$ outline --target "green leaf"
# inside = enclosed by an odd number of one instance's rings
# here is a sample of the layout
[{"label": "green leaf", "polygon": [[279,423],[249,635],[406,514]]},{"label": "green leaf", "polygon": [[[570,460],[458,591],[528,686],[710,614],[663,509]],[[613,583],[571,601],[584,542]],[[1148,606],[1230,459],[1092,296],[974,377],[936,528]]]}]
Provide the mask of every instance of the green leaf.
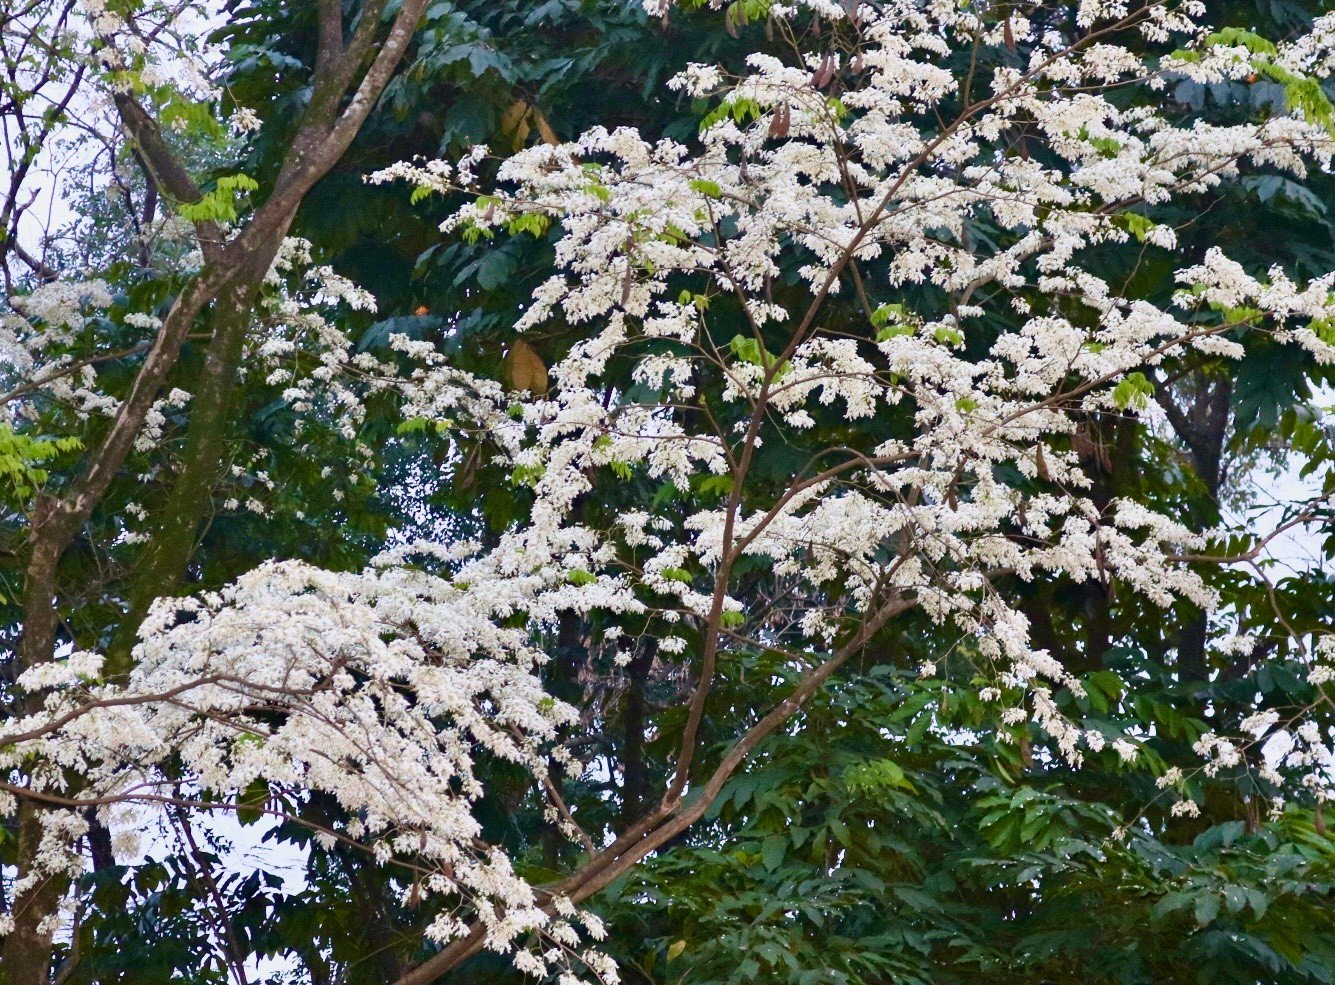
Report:
[{"label": "green leaf", "polygon": [[1140,372],[1132,372],[1122,379],[1113,390],[1112,398],[1117,407],[1124,410],[1128,409],[1143,410],[1147,405],[1150,398],[1154,395],[1155,389],[1152,383]]},{"label": "green leaf", "polygon": [[1103,157],[1110,158],[1115,158],[1120,152],[1122,148],[1121,143],[1111,138],[1093,138],[1089,142]]},{"label": "green leaf", "polygon": [[1129,212],[1118,215],[1114,221],[1118,225],[1130,232],[1139,242],[1144,242],[1148,233],[1156,227],[1156,223],[1141,215]]},{"label": "green leaf", "polygon": [[244,825],[257,823],[264,815],[263,808],[269,798],[270,792],[267,782],[261,779],[255,779],[244,790],[238,793],[236,815],[239,821]]},{"label": "green leaf", "polygon": [[234,222],[238,217],[238,201],[241,195],[258,190],[259,186],[256,180],[244,174],[221,176],[215,181],[213,189],[205,193],[197,202],[179,204],[178,211],[183,218],[192,222],[212,221],[219,222]]},{"label": "green leaf", "polygon": [[844,772],[844,781],[850,792],[861,794],[874,793],[892,788],[912,790],[913,786],[907,779],[903,770],[897,763],[889,759],[881,758],[854,765]]},{"label": "green leaf", "polygon": [[729,348],[739,358],[745,362],[762,367],[766,365],[766,353],[757,340],[752,337],[744,336],[739,334],[733,337],[729,344]]},{"label": "green leaf", "polygon": [[537,238],[541,238],[550,226],[551,221],[548,216],[538,213],[524,213],[510,219],[507,225],[507,230],[513,235],[527,232]]},{"label": "green leaf", "polygon": [[1264,917],[1270,903],[1270,899],[1263,891],[1249,887],[1245,891],[1249,905],[1258,920]]},{"label": "green leaf", "polygon": [[711,474],[700,478],[699,482],[694,482],[696,492],[703,496],[727,496],[733,491],[733,480],[731,475],[725,474]]},{"label": "green leaf", "polygon": [[1223,893],[1227,911],[1231,914],[1235,914],[1241,911],[1247,904],[1247,898],[1244,888],[1236,885],[1231,884],[1224,886]]},{"label": "green leaf", "polygon": [[397,425],[396,429],[396,433],[400,435],[405,435],[426,432],[432,423],[426,418],[418,417],[404,420]]},{"label": "green leaf", "polygon": [[42,465],[50,462],[62,454],[78,450],[83,447],[81,440],[72,437],[38,438],[17,432],[8,423],[0,423],[0,503],[7,499],[22,504],[48,481],[48,472]]},{"label": "green leaf", "polygon": [[762,859],[766,869],[772,871],[778,869],[784,859],[789,842],[787,835],[781,834],[774,834],[765,838],[762,843],[761,850]]},{"label": "green leaf", "polygon": [[913,335],[915,331],[912,325],[904,324],[893,324],[881,329],[876,334],[875,339],[878,343],[887,341],[893,338],[903,336]]},{"label": "green leaf", "polygon": [[721,187],[717,182],[706,179],[692,179],[687,182],[689,188],[712,199],[720,199],[723,193]]},{"label": "green leaf", "polygon": [[1198,925],[1204,926],[1212,922],[1218,915],[1220,908],[1220,895],[1214,892],[1210,892],[1197,898],[1194,910],[1194,916]]},{"label": "green leaf", "polygon": [[896,885],[893,890],[895,895],[915,910],[926,911],[938,911],[942,908],[936,899],[924,892],[911,886],[903,885]]},{"label": "green leaf", "polygon": [[871,313],[871,322],[874,327],[883,327],[896,323],[902,323],[907,319],[906,308],[902,303],[889,303],[880,305]]},{"label": "green leaf", "polygon": [[1253,54],[1264,55],[1275,55],[1277,50],[1273,42],[1251,31],[1236,27],[1225,27],[1207,36],[1204,43],[1213,47],[1243,47]]},{"label": "green leaf", "polygon": [[1152,918],[1158,920],[1177,910],[1185,908],[1192,900],[1192,894],[1178,891],[1169,893],[1159,900],[1151,909],[1150,914]]}]

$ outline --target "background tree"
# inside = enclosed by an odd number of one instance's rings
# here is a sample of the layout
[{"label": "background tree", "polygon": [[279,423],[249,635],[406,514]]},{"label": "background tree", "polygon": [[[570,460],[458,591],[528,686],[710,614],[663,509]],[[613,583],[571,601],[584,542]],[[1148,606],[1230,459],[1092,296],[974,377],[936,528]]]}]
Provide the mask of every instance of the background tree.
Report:
[{"label": "background tree", "polygon": [[[249,178],[218,179],[206,194],[163,138],[161,120],[146,108],[136,91],[154,85],[142,75],[149,41],[166,26],[153,18],[165,12],[157,8],[96,11],[87,28],[127,138],[153,192],[181,208],[183,217],[192,223],[202,266],[177,286],[152,337],[116,357],[136,359],[109,425],[89,436],[87,456],[67,488],[37,497],[24,553],[22,616],[14,664],[16,675],[54,659],[60,640],[61,564],[106,499],[180,361],[184,343],[207,308],[209,321],[202,363],[191,379],[191,409],[180,459],[165,484],[164,501],[137,567],[123,620],[138,621],[152,597],[170,590],[185,571],[202,514],[202,492],[217,480],[226,463],[218,433],[228,414],[243,347],[261,286],[306,192],[342,155],[377,100],[409,44],[425,5],[424,0],[408,0],[382,25],[385,3],[371,4],[347,25],[340,4],[318,4],[319,41],[308,101],[269,193],[241,229],[228,238],[221,225],[237,218],[234,195],[259,185]],[[49,959],[50,918],[65,889],[58,879],[47,879],[15,898],[3,962],[6,982],[44,982]],[[18,878],[28,875],[41,838],[37,807],[26,801],[18,823]],[[112,659],[112,674],[128,670],[126,644]],[[52,372],[67,373],[76,365],[65,357]],[[32,712],[36,696],[28,696],[19,710]],[[53,31],[66,31],[65,10]],[[171,110],[173,92],[161,94]]]}]

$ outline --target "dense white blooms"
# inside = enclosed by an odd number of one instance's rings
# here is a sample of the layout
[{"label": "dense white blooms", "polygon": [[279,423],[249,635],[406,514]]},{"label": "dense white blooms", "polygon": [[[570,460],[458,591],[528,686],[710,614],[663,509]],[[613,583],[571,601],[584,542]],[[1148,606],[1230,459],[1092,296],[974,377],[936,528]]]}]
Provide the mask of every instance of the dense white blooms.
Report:
[{"label": "dense white blooms", "polygon": [[[1247,77],[1261,56],[1200,24],[1206,5],[1082,1],[1077,20],[1086,33],[1119,21],[1184,52],[1157,63],[1092,36],[1040,38],[1019,4],[1003,30],[954,0],[896,1],[856,9],[857,53],[815,50],[790,58],[754,53],[742,78],[692,64],[670,86],[718,103],[697,143],[647,139],[631,128],[594,128],[569,144],[531,146],[499,163],[496,189],[459,210],[445,228],[475,238],[557,229],[554,274],[537,289],[515,328],[531,332],[556,319],[583,334],[550,372],[550,390],[525,396],[456,368],[427,342],[392,338],[410,374],[356,354],[327,309],[369,309],[371,298],[311,260],[308,244],[291,240],[273,268],[250,360],[299,412],[319,408],[354,436],[367,392],[394,388],[408,417],[482,434],[533,500],[529,518],[488,550],[419,545],[435,566],[414,567],[406,550],[359,574],[270,564],[207,599],[161,603],[143,628],[134,678],[121,688],[98,683],[92,654],[28,671],[23,686],[50,690],[46,709],[0,735],[4,766],[33,761],[32,785],[58,792],[74,770],[99,794],[144,797],[164,782],[155,766],[174,754],[202,789],[228,797],[258,778],[281,788],[327,791],[360,821],[337,834],[419,867],[422,890],[462,899],[497,948],[532,976],[556,972],[597,924],[537,895],[498,849],[478,842],[476,757],[487,754],[521,764],[550,797],[548,763],[575,711],[541,692],[533,634],[567,612],[600,612],[608,623],[653,617],[674,627],[657,645],[668,656],[767,644],[773,635],[734,596],[738,560],[762,563],[795,586],[789,625],[808,651],[826,659],[848,641],[848,624],[876,629],[882,615],[915,606],[943,630],[970,638],[983,698],[1008,729],[1037,724],[1068,763],[1108,748],[1127,764],[1141,760],[1140,739],[1081,729],[1060,711],[1057,692],[1084,693],[1069,669],[1032,639],[1028,619],[994,587],[999,578],[1056,579],[1137,593],[1164,609],[1183,599],[1210,609],[1216,597],[1182,560],[1207,548],[1206,538],[1137,501],[1096,502],[1080,445],[1092,414],[1142,412],[1152,391],[1143,370],[1194,348],[1225,359],[1241,355],[1236,333],[1262,330],[1330,362],[1335,274],[1297,285],[1277,269],[1257,278],[1218,248],[1176,272],[1181,291],[1165,306],[1124,296],[1084,260],[1099,245],[1137,240],[1172,260],[1177,235],[1141,213],[1259,167],[1297,175],[1330,166],[1335,144],[1322,122],[1292,111],[1229,127],[1188,120],[1114,98],[1114,88]],[[62,341],[91,310],[111,305],[104,286],[43,287],[0,330],[0,350],[35,379],[60,366]],[[807,436],[831,410],[863,437],[890,414],[910,422],[907,438],[823,449],[787,483],[752,482],[761,445]],[[648,499],[604,530],[587,528],[575,506],[600,473],[712,491],[689,499]],[[371,180],[407,179],[429,192],[475,191],[485,147],[460,161],[395,165]],[[965,93],[941,58],[978,38],[990,48],[1037,44],[1027,66],[1002,58]],[[1292,73],[1335,69],[1334,22],[1264,55]],[[1239,723],[1244,739],[1209,733],[1196,744],[1211,773],[1239,764],[1244,744],[1286,726],[1268,713]],[[1296,721],[1288,761],[1319,779],[1329,738]],[[109,410],[93,378],[76,374],[41,386],[90,414]],[[860,304],[866,323],[858,334],[827,324],[823,302],[834,295]],[[981,350],[966,344],[990,304],[1020,316]],[[801,0],[772,14],[848,19],[846,3]],[[902,300],[921,287],[950,300],[943,313],[923,314]],[[774,283],[796,270],[803,303],[777,304]],[[1310,681],[1329,683],[1335,656],[1323,642]],[[430,932],[441,941],[467,932],[463,920],[447,915]],[[51,829],[48,865],[61,865],[70,832]],[[580,959],[606,982],[616,978],[607,959],[586,950]],[[613,382],[624,369],[651,397],[634,401]],[[151,449],[167,424],[159,414],[140,439]],[[974,231],[992,224],[1006,235],[980,244]],[[1227,639],[1226,653],[1248,653],[1250,641]],[[651,13],[670,15],[669,0],[649,0]],[[1195,815],[1196,804],[1180,799],[1172,814]],[[557,796],[552,813],[574,835]],[[700,378],[720,381],[705,401]],[[974,100],[957,119],[948,103]],[[1015,153],[995,149],[1014,132]]]},{"label": "dense white blooms", "polygon": [[[818,648],[830,642],[827,607],[871,614],[889,591],[974,637],[987,670],[1075,762],[1093,742],[1062,718],[1050,687],[1076,685],[1058,661],[1031,645],[1026,617],[989,589],[995,573],[1115,583],[1166,607],[1181,597],[1209,609],[1215,598],[1176,557],[1203,550],[1205,539],[1137,502],[1095,505],[1076,445],[1082,414],[1144,409],[1150,384],[1136,370],[1193,347],[1228,359],[1243,351],[1224,331],[1254,326],[1329,359],[1328,346],[1309,325],[1335,314],[1331,277],[1296,286],[1277,269],[1259,281],[1217,249],[1177,274],[1183,288],[1170,309],[1127,297],[1081,264],[1082,250],[1136,236],[1150,248],[1172,251],[1177,239],[1137,211],[1260,166],[1294,172],[1329,165],[1335,145],[1322,123],[1291,114],[1231,127],[1175,122],[1148,107],[1120,108],[1100,87],[1140,79],[1157,88],[1176,71],[1243,76],[1254,70],[1252,52],[1208,35],[1198,3],[1129,13],[1121,4],[1086,3],[1082,26],[1126,18],[1154,39],[1179,38],[1188,54],[1159,68],[1109,43],[1054,45],[1024,71],[996,69],[986,102],[945,128],[918,115],[957,95],[958,80],[934,62],[953,43],[966,44],[980,26],[972,12],[952,4],[891,4],[858,13],[863,47],[855,64],[812,53],[802,64],[756,53],[745,76],[732,79],[710,65],[692,65],[670,84],[689,95],[721,100],[697,147],[596,128],[569,145],[532,147],[500,163],[499,187],[444,224],[476,236],[558,222],[557,274],[539,288],[517,328],[536,328],[552,317],[592,327],[552,372],[554,391],[517,409],[501,389],[437,363],[420,371],[409,394],[414,413],[484,427],[535,482],[534,532],[560,530],[592,467],[638,467],[683,486],[691,473],[715,472],[740,485],[763,418],[805,432],[819,407],[836,406],[851,423],[903,405],[915,415],[916,438],[841,464],[746,514],[732,501],[688,516],[636,514],[608,533],[625,550],[653,546],[637,577],[653,593],[677,598],[682,616],[703,621],[714,601],[675,573],[717,574],[732,556],[758,555],[807,586],[816,607],[802,621]],[[614,358],[633,360],[633,379],[660,389],[665,405],[699,406],[693,367],[716,366],[743,419],[734,430],[699,427],[699,417],[602,399],[603,380]],[[1034,294],[1067,300],[996,339],[985,355],[963,351],[964,331],[985,291],[1016,294],[1015,310],[1028,314]],[[822,296],[862,290],[876,345],[826,332],[819,325]],[[926,282],[954,298],[953,315],[930,320],[876,297]],[[1021,117],[1061,162],[1046,167],[1027,154],[997,157],[991,143]],[[795,257],[816,301],[791,311],[769,300],[784,255]],[[447,165],[396,165],[375,179],[408,178],[427,191],[452,188]],[[724,297],[740,304],[751,334],[718,337],[709,306]],[[988,251],[967,230],[987,216],[1012,232],[1014,240]],[[891,256],[889,284],[862,284],[856,264]],[[1043,485],[1031,495],[996,477],[1003,466]],[[648,338],[672,340],[671,354],[634,355]],[[802,4],[830,19],[848,16],[841,5]],[[1031,22],[1012,16],[1009,36],[1029,39]],[[1118,739],[1112,746],[1128,762],[1138,755],[1135,743]],[[764,350],[775,331],[790,340],[781,353]],[[845,83],[836,101],[824,89],[834,73]],[[1056,313],[1073,305],[1093,315],[1077,321]],[[994,26],[988,44],[1008,43]]]},{"label": "dense white blooms", "polygon": [[[571,763],[558,742],[558,730],[576,719],[575,709],[546,695],[535,671],[546,658],[523,628],[504,628],[503,618],[517,609],[541,610],[616,600],[616,589],[601,583],[575,587],[548,562],[526,570],[498,570],[493,557],[470,558],[467,544],[446,552],[428,544],[422,549],[436,562],[457,566],[453,579],[405,565],[414,549],[405,547],[366,572],[342,575],[295,563],[265,565],[213,597],[160,602],[145,624],[134,675],[124,688],[98,682],[102,657],[84,652],[28,670],[19,683],[27,689],[51,689],[43,712],[7,723],[0,741],[0,764],[10,769],[30,757],[40,760],[29,776],[35,791],[65,791],[70,769],[85,777],[83,795],[145,801],[171,796],[173,784],[159,767],[171,755],[198,788],[221,803],[234,801],[257,779],[278,790],[325,792],[355,819],[334,835],[363,842],[382,860],[412,859],[417,889],[455,898],[488,924],[488,944],[501,952],[530,947],[555,932],[535,890],[516,874],[504,853],[484,843],[470,804],[483,793],[474,766],[482,755],[508,759],[542,782],[552,761]],[[43,867],[78,866],[65,830],[51,833]],[[443,917],[428,933],[442,942],[461,932],[459,922]],[[572,562],[586,564],[576,536],[566,547]],[[78,815],[57,815],[82,830]],[[540,946],[525,960],[542,961]]]}]

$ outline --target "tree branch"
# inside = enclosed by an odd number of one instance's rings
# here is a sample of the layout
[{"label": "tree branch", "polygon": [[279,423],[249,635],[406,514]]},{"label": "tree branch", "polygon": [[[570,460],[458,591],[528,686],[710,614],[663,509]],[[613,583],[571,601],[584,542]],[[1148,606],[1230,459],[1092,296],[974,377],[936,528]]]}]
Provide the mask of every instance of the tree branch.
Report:
[{"label": "tree branch", "polygon": [[[679,835],[704,816],[730,778],[763,740],[791,718],[853,654],[859,651],[888,620],[918,604],[914,598],[896,597],[863,621],[855,635],[830,658],[806,674],[783,701],[733,743],[696,797],[676,801],[670,808],[662,805],[573,875],[550,890],[553,897],[565,897],[577,903],[604,889],[659,846]],[[424,963],[400,977],[393,985],[429,985],[483,948],[487,929],[479,922],[463,937],[457,939]],[[543,908],[549,913],[556,912],[554,903]]]}]

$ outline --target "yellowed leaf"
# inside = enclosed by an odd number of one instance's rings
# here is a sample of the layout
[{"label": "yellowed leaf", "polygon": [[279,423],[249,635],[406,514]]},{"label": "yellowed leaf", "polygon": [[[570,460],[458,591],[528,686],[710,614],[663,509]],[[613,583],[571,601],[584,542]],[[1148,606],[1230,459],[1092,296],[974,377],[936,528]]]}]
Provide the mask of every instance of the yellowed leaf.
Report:
[{"label": "yellowed leaf", "polygon": [[561,142],[555,131],[542,113],[535,107],[530,109],[530,116],[539,133],[542,140],[549,145],[556,145]]},{"label": "yellowed leaf", "polygon": [[545,394],[548,388],[548,371],[541,358],[532,347],[522,340],[517,340],[511,345],[504,364],[506,376],[512,388],[519,391],[528,391],[536,395]]},{"label": "yellowed leaf", "polygon": [[510,138],[512,152],[523,148],[531,128],[528,121],[530,110],[528,103],[521,99],[517,99],[504,112],[500,120],[500,130],[502,134]]},{"label": "yellowed leaf", "polygon": [[552,126],[542,113],[523,99],[516,99],[502,114],[499,124],[500,132],[509,138],[512,152],[523,148],[532,129],[536,128],[541,139],[550,146],[559,144],[560,140]]}]

